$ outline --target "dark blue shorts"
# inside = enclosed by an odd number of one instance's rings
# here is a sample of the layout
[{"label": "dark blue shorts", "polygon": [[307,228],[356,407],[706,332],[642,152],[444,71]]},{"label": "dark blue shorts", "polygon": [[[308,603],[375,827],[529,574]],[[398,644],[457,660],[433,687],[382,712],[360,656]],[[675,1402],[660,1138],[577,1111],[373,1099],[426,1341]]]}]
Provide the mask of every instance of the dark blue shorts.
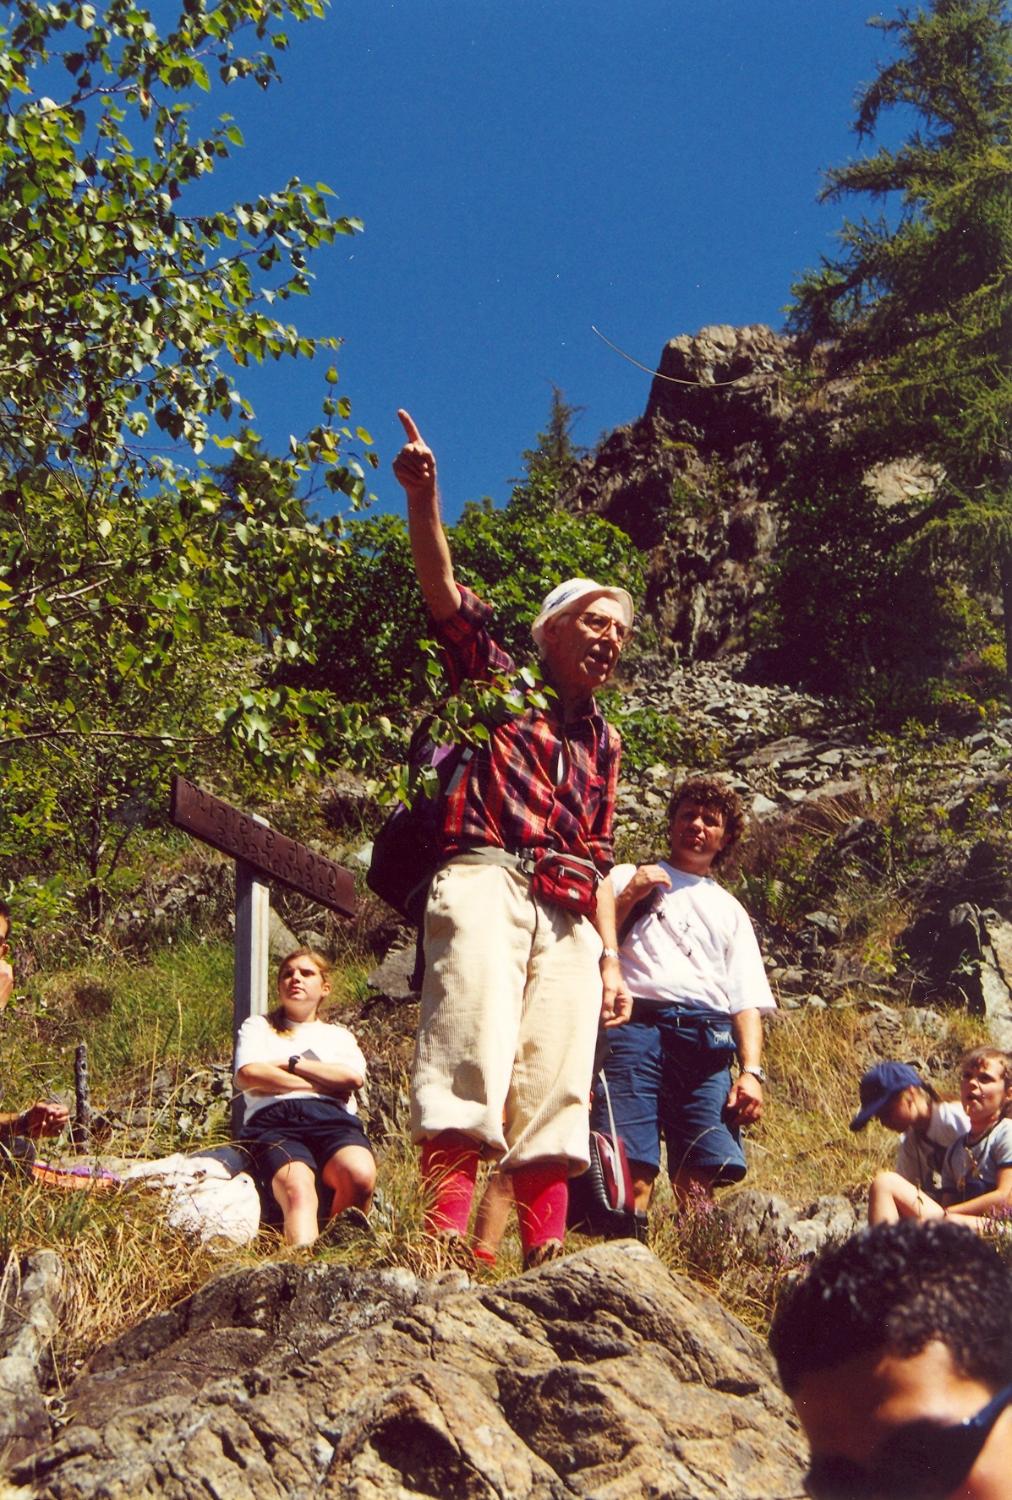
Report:
[{"label": "dark blue shorts", "polygon": [[276,1102],[257,1111],[243,1129],[242,1140],[248,1147],[263,1181],[268,1185],[279,1170],[294,1160],[302,1162],[319,1173],[334,1154],[347,1146],[371,1147],[359,1118],[336,1099],[300,1096]]},{"label": "dark blue shorts", "polygon": [[[617,1132],[623,1138],[630,1161],[657,1170],[660,1164],[660,1143],[662,1132],[667,1149],[669,1175],[674,1176],[681,1168],[712,1173],[717,1184],[739,1182],[747,1171],[738,1128],[725,1121],[726,1098],[731,1085],[730,1062],[735,1052],[729,1019],[676,1005],[659,1006],[636,1000],[630,1022],[609,1031],[609,1051],[604,1065]],[[602,1089],[597,1085],[592,1110],[593,1129],[607,1132],[610,1126]]]}]

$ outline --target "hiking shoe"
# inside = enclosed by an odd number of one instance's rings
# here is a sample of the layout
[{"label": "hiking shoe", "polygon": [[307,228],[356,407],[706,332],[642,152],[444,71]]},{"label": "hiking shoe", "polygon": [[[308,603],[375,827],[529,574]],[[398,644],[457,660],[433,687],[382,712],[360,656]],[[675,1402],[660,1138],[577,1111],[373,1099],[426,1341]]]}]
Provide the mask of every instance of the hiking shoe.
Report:
[{"label": "hiking shoe", "polygon": [[442,1270],[449,1268],[458,1268],[472,1275],[476,1272],[479,1263],[467,1241],[456,1229],[442,1229],[428,1235],[436,1247],[437,1269]]},{"label": "hiking shoe", "polygon": [[564,1246],[562,1241],[556,1238],[552,1238],[542,1243],[533,1246],[524,1254],[523,1267],[524,1271],[535,1269],[564,1255]]}]

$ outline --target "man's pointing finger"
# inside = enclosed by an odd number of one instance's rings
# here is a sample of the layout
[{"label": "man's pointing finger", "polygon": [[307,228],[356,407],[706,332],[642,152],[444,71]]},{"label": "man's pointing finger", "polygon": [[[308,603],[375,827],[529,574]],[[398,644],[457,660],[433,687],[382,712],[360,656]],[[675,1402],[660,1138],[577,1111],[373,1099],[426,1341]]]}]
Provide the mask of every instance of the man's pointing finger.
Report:
[{"label": "man's pointing finger", "polygon": [[416,425],[408,412],[404,409],[398,409],[397,414],[402,424],[409,442],[418,442],[422,441],[421,436]]}]

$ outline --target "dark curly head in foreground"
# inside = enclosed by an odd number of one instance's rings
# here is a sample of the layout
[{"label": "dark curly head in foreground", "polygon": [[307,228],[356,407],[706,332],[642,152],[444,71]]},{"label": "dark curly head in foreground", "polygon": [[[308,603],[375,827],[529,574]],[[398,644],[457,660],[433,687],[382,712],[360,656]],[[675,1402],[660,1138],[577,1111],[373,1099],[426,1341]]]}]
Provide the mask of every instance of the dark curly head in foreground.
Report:
[{"label": "dark curly head in foreground", "polygon": [[833,1368],[856,1356],[881,1350],[903,1357],[913,1356],[933,1340],[943,1342],[960,1372],[996,1388],[1012,1382],[1012,1270],[993,1245],[967,1228],[948,1221],[918,1222],[913,1220],[872,1228],[821,1254],[806,1277],[780,1298],[769,1338],[784,1389],[791,1395],[805,1374]]}]

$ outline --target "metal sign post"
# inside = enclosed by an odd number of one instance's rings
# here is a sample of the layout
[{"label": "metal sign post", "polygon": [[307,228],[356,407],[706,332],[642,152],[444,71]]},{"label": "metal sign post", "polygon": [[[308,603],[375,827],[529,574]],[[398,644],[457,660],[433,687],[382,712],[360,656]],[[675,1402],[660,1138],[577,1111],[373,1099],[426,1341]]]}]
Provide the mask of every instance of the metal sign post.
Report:
[{"label": "metal sign post", "polygon": [[[235,1042],[242,1024],[249,1016],[266,1014],[270,1007],[269,938],[270,912],[270,887],[261,881],[258,868],[242,859],[235,860],[234,990],[233,995],[233,1073]],[[243,1123],[244,1109],[242,1097],[236,1094],[231,1101],[231,1124],[233,1137],[238,1137]],[[254,814],[256,822],[267,828],[267,822]]]}]

